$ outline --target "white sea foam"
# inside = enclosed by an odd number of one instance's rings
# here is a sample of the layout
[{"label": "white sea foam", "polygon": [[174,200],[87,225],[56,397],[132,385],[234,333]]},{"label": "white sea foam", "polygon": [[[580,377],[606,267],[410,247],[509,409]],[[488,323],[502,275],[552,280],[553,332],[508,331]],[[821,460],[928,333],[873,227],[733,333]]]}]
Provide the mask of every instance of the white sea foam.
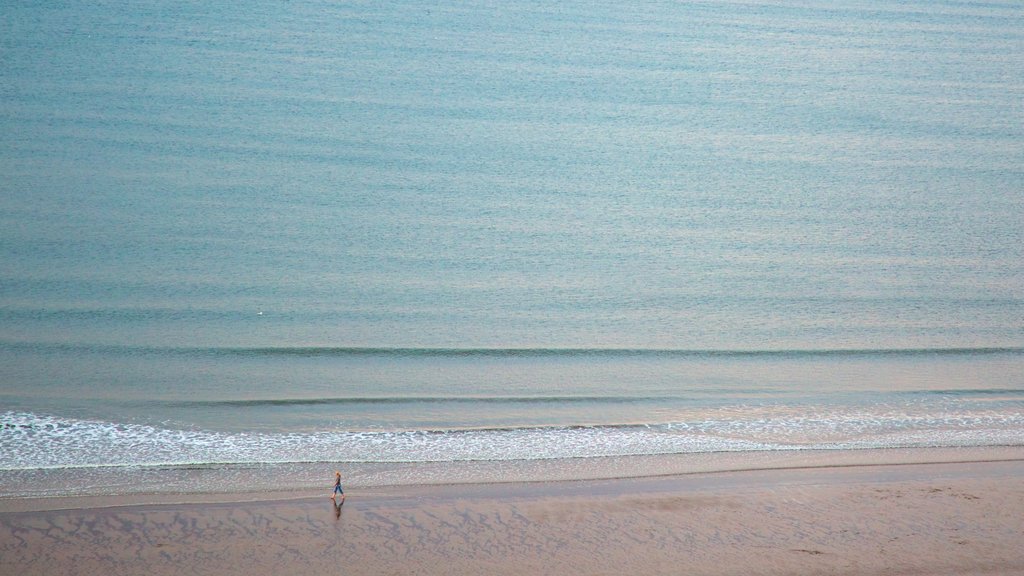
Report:
[{"label": "white sea foam", "polygon": [[953,446],[1024,445],[1024,414],[991,412],[921,415],[837,411],[831,414],[767,418],[719,419],[642,426],[542,427],[441,431],[388,431],[370,432],[330,431],[319,433],[231,433],[163,428],[152,425],[84,420],[21,412],[7,412],[0,415],[0,470],[113,467],[198,466],[324,462],[437,462],[527,460],[738,451]]}]

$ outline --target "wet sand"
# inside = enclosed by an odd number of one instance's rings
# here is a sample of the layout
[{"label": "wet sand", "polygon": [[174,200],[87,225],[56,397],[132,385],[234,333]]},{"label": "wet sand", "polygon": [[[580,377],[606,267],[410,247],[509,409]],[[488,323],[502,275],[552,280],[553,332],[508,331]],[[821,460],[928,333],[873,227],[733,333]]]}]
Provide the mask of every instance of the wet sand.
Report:
[{"label": "wet sand", "polygon": [[0,513],[0,574],[242,574],[254,576],[302,573],[359,575],[400,574],[1024,574],[1024,460],[1017,461],[800,468],[707,473],[636,479],[351,490],[345,504],[336,509],[326,491],[317,497],[253,501],[139,505]]}]

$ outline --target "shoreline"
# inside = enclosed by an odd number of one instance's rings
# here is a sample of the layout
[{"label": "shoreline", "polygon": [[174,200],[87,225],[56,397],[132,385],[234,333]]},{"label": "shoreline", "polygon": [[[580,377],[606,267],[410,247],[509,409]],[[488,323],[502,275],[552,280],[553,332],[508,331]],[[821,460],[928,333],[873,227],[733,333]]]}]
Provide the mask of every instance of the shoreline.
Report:
[{"label": "shoreline", "polygon": [[[375,495],[397,495],[447,487],[505,486],[522,484],[539,487],[552,484],[597,481],[625,481],[682,476],[784,470],[804,470],[940,464],[965,464],[1016,461],[1024,461],[1024,446],[998,446],[1000,447],[908,448],[849,450],[762,451],[586,458],[570,460],[506,461],[483,463],[440,463],[382,464],[382,468],[415,468],[427,482],[363,483],[353,480],[348,471],[344,474],[346,490]],[[316,497],[326,489],[306,486],[282,488],[280,482],[266,489],[242,491],[153,492],[35,497],[0,497],[0,513],[105,508],[145,505],[174,505],[301,500]],[[464,481],[430,481],[432,470],[468,465],[478,468],[475,475]],[[328,463],[309,466],[323,471],[326,478],[335,467],[347,468],[345,463]],[[501,480],[478,480],[500,476]]]},{"label": "shoreline", "polygon": [[984,462],[879,464],[698,473],[652,477],[561,482],[388,487],[349,491],[345,505],[335,508],[324,489],[318,496],[276,494],[270,499],[210,502],[133,504],[57,510],[11,511],[0,513],[0,556],[11,573],[150,574],[202,573],[263,575],[341,571],[347,574],[613,574],[631,572],[647,574],[822,574],[977,573],[1024,574],[1024,550],[1019,545],[1024,526],[1024,459]]}]

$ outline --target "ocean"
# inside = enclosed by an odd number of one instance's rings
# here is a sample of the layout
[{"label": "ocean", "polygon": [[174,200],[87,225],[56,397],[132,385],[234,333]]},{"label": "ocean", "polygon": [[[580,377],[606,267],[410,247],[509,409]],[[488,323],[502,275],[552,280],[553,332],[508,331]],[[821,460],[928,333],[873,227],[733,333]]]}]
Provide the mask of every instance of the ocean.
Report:
[{"label": "ocean", "polygon": [[576,2],[255,2],[10,2],[0,11],[0,498],[329,488],[337,468],[352,486],[646,474],[646,459],[671,456],[756,458],[768,454],[1024,445],[1024,6],[1013,1]]}]

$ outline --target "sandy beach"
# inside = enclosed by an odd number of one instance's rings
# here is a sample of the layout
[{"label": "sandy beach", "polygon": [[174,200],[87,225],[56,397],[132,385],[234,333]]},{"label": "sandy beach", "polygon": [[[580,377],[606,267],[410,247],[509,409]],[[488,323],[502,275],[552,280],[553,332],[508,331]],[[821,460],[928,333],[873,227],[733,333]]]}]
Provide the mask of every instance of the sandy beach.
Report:
[{"label": "sandy beach", "polygon": [[896,465],[831,466],[689,474],[634,479],[389,488],[353,491],[340,509],[324,494],[274,499],[238,497],[233,501],[122,505],[115,499],[103,506],[57,510],[17,510],[9,501],[0,517],[0,572],[7,574],[229,574],[264,575],[294,573],[393,574],[1024,574],[1024,459]]}]

